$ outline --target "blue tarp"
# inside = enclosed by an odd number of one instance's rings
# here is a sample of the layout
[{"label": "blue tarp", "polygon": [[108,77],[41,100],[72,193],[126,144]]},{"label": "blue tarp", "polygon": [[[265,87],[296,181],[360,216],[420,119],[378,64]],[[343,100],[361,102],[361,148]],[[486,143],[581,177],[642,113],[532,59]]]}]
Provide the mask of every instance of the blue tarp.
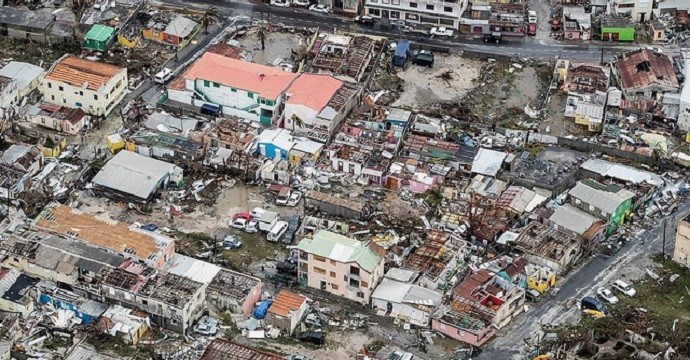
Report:
[{"label": "blue tarp", "polygon": [[272,302],[269,300],[265,300],[254,310],[253,315],[256,319],[264,319],[266,315],[267,311],[270,306]]}]

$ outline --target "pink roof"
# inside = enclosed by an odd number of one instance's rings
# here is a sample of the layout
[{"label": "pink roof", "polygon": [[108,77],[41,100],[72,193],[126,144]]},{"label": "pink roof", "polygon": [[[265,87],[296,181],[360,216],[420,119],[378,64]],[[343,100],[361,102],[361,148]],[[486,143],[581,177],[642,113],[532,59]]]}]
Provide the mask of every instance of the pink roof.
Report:
[{"label": "pink roof", "polygon": [[342,86],[343,82],[329,75],[309,74],[305,73],[295,80],[287,91],[290,97],[286,102],[288,104],[303,105],[318,112],[322,110],[328,103],[334,95]]},{"label": "pink roof", "polygon": [[221,55],[212,53],[205,53],[184,75],[185,79],[195,80],[199,79],[216,82],[227,86],[244,90],[251,92],[258,93],[261,97],[269,99],[276,99],[281,93],[287,89],[290,84],[298,75],[292,73],[283,71],[276,68],[225,57]]}]

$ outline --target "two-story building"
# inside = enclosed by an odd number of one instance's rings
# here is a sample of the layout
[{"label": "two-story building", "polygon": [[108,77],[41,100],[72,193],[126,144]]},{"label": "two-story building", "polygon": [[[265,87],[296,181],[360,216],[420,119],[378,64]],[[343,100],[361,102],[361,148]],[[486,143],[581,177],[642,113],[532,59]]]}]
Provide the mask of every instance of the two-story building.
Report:
[{"label": "two-story building", "polygon": [[43,96],[43,100],[50,103],[71,108],[80,108],[88,114],[98,116],[107,116],[123,98],[128,85],[127,69],[95,61],[80,58],[70,55],[66,55],[55,62],[48,71],[39,88]]},{"label": "two-story building", "polygon": [[301,284],[353,300],[361,303],[368,304],[372,293],[383,275],[384,259],[373,251],[367,242],[360,241],[325,230],[321,230],[315,233],[312,238],[303,238],[297,246],[299,253],[298,280]]},{"label": "two-story building", "polygon": [[607,234],[613,233],[624,221],[626,216],[631,212],[634,193],[615,184],[611,184],[605,185],[591,179],[578,181],[575,187],[568,192],[571,204],[580,209],[606,221],[607,223]]},{"label": "two-story building", "polygon": [[676,76],[674,67],[670,59],[667,55],[655,52],[649,49],[639,49],[620,55],[616,61],[612,63],[612,75],[618,82],[624,98],[628,101],[637,101],[653,99],[659,99],[664,92],[678,93],[680,89],[680,85]]},{"label": "two-story building", "polygon": [[444,26],[454,29],[458,29],[460,17],[467,6],[468,2],[464,0],[450,0],[446,1],[440,0],[365,0],[364,6],[366,14],[376,18],[385,19],[390,19],[390,21],[401,20],[411,23]]},{"label": "two-story building", "polygon": [[277,124],[284,108],[285,92],[298,75],[272,67],[230,58],[214,53],[205,53],[198,61],[191,66],[183,76],[185,83],[184,88],[168,88],[168,99],[201,107],[205,104],[219,108],[223,114],[235,116],[261,123],[266,126]]}]

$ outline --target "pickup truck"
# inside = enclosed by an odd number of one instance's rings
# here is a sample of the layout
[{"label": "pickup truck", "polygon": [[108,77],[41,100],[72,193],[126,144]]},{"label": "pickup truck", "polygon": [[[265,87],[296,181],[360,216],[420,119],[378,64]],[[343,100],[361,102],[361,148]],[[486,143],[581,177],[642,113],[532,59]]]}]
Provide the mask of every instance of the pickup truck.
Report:
[{"label": "pickup truck", "polygon": [[430,35],[440,36],[447,37],[452,37],[454,33],[453,30],[445,27],[433,27],[430,31]]}]

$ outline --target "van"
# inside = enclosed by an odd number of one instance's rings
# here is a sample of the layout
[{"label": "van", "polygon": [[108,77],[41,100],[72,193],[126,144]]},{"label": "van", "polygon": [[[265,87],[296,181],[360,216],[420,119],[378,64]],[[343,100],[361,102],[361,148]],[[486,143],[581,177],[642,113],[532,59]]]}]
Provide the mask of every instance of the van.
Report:
[{"label": "van", "polygon": [[525,297],[529,300],[533,302],[539,302],[541,299],[541,293],[538,291],[534,289],[526,289],[525,293]]},{"label": "van", "polygon": [[288,201],[289,200],[291,195],[291,191],[289,187],[283,187],[279,192],[276,199],[276,204],[279,205],[287,205]]},{"label": "van", "polygon": [[200,113],[204,115],[212,116],[213,117],[217,117],[221,114],[221,110],[219,106],[218,105],[210,104],[203,104],[200,109]]},{"label": "van", "polygon": [[267,240],[269,241],[276,242],[280,240],[288,229],[288,222],[284,221],[278,221],[275,225],[270,231],[267,235]]},{"label": "van", "polygon": [[173,76],[173,74],[171,70],[167,68],[163,68],[163,69],[156,74],[155,74],[154,78],[154,82],[158,83],[159,84],[164,84],[168,82]]},{"label": "van", "polygon": [[407,40],[402,40],[398,42],[395,51],[395,53],[392,59],[392,65],[399,67],[404,67],[405,64],[410,54],[409,47],[410,49],[410,42]]}]

